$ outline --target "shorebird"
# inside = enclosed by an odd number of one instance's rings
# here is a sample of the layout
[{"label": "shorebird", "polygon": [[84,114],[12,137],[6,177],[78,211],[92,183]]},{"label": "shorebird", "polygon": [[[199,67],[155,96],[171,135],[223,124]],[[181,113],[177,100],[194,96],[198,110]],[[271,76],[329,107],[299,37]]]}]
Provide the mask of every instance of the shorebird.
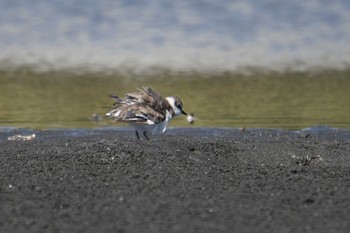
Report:
[{"label": "shorebird", "polygon": [[115,100],[113,110],[105,114],[108,117],[114,118],[116,121],[125,122],[134,127],[137,138],[140,139],[139,132],[142,132],[144,136],[147,140],[150,140],[147,134],[156,134],[165,132],[169,120],[178,115],[188,115],[183,110],[183,105],[179,97],[172,96],[164,98],[157,92],[148,87],[143,87],[137,92],[131,93],[127,93],[123,99],[115,95],[109,96]]}]

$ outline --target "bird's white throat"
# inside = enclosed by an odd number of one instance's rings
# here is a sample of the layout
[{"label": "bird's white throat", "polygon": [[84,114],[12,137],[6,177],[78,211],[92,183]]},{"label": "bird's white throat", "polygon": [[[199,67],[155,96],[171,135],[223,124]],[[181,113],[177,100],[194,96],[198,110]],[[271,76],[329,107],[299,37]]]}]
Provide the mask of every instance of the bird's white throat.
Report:
[{"label": "bird's white throat", "polygon": [[171,96],[169,97],[164,98],[168,101],[168,102],[174,111],[175,115],[180,115],[181,113],[181,108],[180,110],[177,106],[176,108],[175,102],[175,98]]}]

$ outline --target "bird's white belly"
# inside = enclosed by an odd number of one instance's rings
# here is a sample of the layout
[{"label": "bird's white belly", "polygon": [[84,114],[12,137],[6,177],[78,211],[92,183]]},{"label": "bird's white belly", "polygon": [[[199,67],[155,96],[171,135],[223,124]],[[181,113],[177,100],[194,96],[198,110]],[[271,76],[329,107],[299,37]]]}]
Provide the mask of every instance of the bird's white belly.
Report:
[{"label": "bird's white belly", "polygon": [[167,111],[166,119],[163,121],[159,123],[155,124],[139,124],[131,123],[132,126],[136,128],[136,130],[141,131],[139,132],[143,131],[147,133],[153,134],[157,134],[164,133],[167,127],[169,121],[172,117],[170,113]]}]

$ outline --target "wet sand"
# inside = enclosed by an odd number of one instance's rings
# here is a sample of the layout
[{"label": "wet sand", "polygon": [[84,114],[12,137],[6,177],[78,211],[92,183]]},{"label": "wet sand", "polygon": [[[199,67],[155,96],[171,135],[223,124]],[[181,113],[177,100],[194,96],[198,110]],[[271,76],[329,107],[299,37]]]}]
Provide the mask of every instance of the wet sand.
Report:
[{"label": "wet sand", "polygon": [[169,130],[166,134],[153,136],[151,141],[137,140],[131,132],[100,131],[96,133],[88,133],[78,136],[73,134],[57,136],[51,132],[46,132],[30,141],[4,140],[0,142],[0,232],[350,232],[350,158],[349,131],[336,131],[316,133],[261,130],[231,130],[206,133],[198,129],[190,132],[185,130]]}]

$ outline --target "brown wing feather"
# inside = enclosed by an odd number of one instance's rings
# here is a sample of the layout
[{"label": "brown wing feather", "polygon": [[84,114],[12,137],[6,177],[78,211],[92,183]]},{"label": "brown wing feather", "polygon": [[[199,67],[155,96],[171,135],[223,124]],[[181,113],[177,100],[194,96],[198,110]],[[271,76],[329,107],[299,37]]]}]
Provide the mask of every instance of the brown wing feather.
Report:
[{"label": "brown wing feather", "polygon": [[171,107],[167,101],[157,92],[148,87],[144,87],[143,89],[143,93],[147,96],[145,99],[146,104],[152,108],[156,111],[164,114],[166,113],[166,109],[171,109]]},{"label": "brown wing feather", "polygon": [[118,120],[119,121],[127,122],[148,123],[148,121],[151,121],[155,123],[159,123],[165,119],[165,116],[153,110],[151,107],[143,105],[138,104],[134,104],[121,109],[122,110],[119,115]]},{"label": "brown wing feather", "polygon": [[166,109],[170,109],[171,112],[172,110],[169,104],[159,93],[154,91],[148,87],[144,87],[138,90],[141,92],[130,93],[126,94],[125,99],[120,98],[115,96],[111,96],[117,101],[114,103],[115,109],[110,112],[111,114],[119,112],[117,119],[119,121],[128,122],[147,123],[148,120],[158,123],[165,120],[166,114]]}]

